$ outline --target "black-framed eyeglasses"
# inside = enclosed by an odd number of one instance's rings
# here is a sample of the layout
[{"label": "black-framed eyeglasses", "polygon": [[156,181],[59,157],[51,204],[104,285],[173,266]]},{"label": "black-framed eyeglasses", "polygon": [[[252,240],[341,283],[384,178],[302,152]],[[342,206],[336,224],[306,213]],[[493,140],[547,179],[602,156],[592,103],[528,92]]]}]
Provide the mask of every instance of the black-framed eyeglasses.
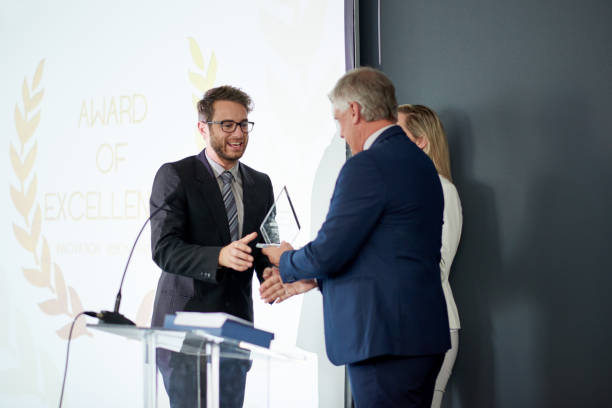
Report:
[{"label": "black-framed eyeglasses", "polygon": [[251,132],[254,126],[254,122],[246,121],[237,122],[232,120],[223,120],[221,121],[207,121],[206,124],[219,124],[222,130],[228,133],[233,133],[238,125],[240,126],[242,132],[247,133]]}]

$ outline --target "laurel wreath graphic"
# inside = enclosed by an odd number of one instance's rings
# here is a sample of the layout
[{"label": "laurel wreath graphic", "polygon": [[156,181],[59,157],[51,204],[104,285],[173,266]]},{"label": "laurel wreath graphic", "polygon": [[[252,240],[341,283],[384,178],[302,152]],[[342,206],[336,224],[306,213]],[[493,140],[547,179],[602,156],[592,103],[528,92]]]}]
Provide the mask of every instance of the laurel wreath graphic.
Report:
[{"label": "laurel wreath graphic", "polygon": [[[30,88],[26,77],[22,86],[22,95],[23,113],[20,109],[18,103],[15,106],[14,120],[19,140],[19,152],[15,149],[14,144],[10,143],[9,155],[13,170],[19,181],[19,188],[10,184],[10,196],[15,207],[24,220],[25,226],[20,226],[13,222],[13,230],[16,240],[22,247],[33,255],[35,267],[21,268],[27,281],[34,286],[49,289],[54,297],[37,304],[43,312],[50,315],[64,315],[73,318],[83,310],[81,301],[74,288],[66,284],[63,273],[59,265],[52,261],[47,239],[41,234],[42,222],[41,206],[35,201],[37,190],[37,178],[34,166],[37,154],[37,142],[32,137],[40,122],[41,109],[37,110],[42,101],[44,94],[44,89],[38,90],[42,78],[45,60],[43,58],[37,66]],[[79,319],[74,326],[73,338],[86,334],[92,336],[86,328],[84,319]],[[55,332],[62,338],[67,340],[70,327],[70,321]]]},{"label": "laurel wreath graphic", "polygon": [[[215,54],[212,51],[207,69],[206,69],[203,56],[199,46],[195,39],[189,36],[189,46],[193,62],[198,70],[197,72],[189,71],[189,80],[198,93],[192,93],[192,100],[194,108],[197,110],[197,103],[205,92],[212,87],[215,81],[218,67]],[[195,134],[196,145],[201,149],[204,148],[204,142],[200,134],[196,129]]]},{"label": "laurel wreath graphic", "polygon": [[[37,67],[30,86],[26,77],[22,86],[22,98],[23,112],[17,102],[15,106],[14,121],[19,140],[19,149],[11,141],[9,152],[10,161],[14,172],[19,182],[18,186],[10,185],[10,194],[13,204],[23,219],[23,227],[13,222],[13,232],[18,243],[27,251],[32,254],[35,266],[22,268],[23,275],[32,286],[49,289],[53,297],[37,304],[45,314],[56,316],[63,315],[72,319],[83,310],[81,299],[74,288],[66,284],[63,272],[59,265],[53,262],[48,241],[42,233],[42,213],[40,205],[36,200],[38,184],[34,166],[38,152],[37,141],[32,138],[41,120],[41,111],[39,107],[44,97],[44,88],[39,89],[43,75],[45,59],[41,59]],[[191,55],[197,71],[189,71],[189,80],[200,95],[212,87],[216,78],[217,63],[214,51],[206,68],[200,48],[194,38],[188,38]],[[145,296],[137,314],[137,322],[146,321],[153,302],[154,290]],[[84,335],[93,336],[86,328],[85,319],[81,318],[74,324],[73,339]],[[68,339],[71,321],[55,331],[61,339]],[[196,143],[203,149],[203,141],[200,134],[196,130]],[[193,92],[192,99],[195,108],[201,96]]]}]

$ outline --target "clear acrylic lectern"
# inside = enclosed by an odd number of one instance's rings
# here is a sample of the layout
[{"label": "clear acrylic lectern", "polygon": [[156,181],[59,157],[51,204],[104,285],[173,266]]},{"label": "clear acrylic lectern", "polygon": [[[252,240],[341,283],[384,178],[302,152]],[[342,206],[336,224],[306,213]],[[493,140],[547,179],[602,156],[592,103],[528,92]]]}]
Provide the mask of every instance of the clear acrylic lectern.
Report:
[{"label": "clear acrylic lectern", "polygon": [[[262,408],[288,406],[313,406],[303,402],[304,388],[300,386],[300,380],[316,378],[317,356],[294,347],[280,351],[260,347],[248,343],[212,335],[203,330],[188,330],[184,331],[108,324],[89,324],[89,328],[102,331],[140,342],[143,353],[142,376],[142,406],[149,408],[163,408],[169,406],[161,374],[158,368],[159,351],[171,352],[175,355],[193,356],[192,375],[200,380],[200,373],[205,373],[201,381],[195,381],[194,397],[195,407],[217,408],[228,405],[223,403],[225,396],[235,391],[244,393],[244,407]],[[248,367],[246,377],[246,391],[241,384],[239,390],[229,390],[230,380],[223,384],[223,369],[231,366],[229,362]],[[302,394],[302,401],[293,400]],[[202,393],[199,387],[205,387]]]}]

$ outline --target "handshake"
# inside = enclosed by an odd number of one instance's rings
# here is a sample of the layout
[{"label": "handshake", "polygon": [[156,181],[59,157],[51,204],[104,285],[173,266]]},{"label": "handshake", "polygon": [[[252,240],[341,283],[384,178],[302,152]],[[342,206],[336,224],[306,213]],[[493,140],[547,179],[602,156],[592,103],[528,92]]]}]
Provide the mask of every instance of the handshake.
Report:
[{"label": "handshake", "polygon": [[310,280],[303,280],[290,283],[283,283],[278,267],[282,253],[288,250],[294,250],[291,245],[283,241],[279,247],[269,247],[262,249],[262,253],[267,256],[269,260],[274,266],[265,268],[263,275],[264,281],[261,285],[259,290],[261,299],[268,303],[279,303],[294,295],[304,293],[316,287],[317,283],[314,279]]},{"label": "handshake", "polygon": [[[262,249],[262,253],[267,256],[269,260],[274,266],[265,268],[263,275],[264,280],[260,287],[260,296],[267,303],[279,303],[294,295],[306,292],[317,286],[316,280],[304,280],[291,283],[283,283],[280,274],[278,267],[282,253],[288,250],[294,250],[291,245],[283,241],[279,247],[269,247]],[[257,232],[252,232],[241,239],[233,242],[220,250],[218,264],[239,271],[244,271],[253,266],[254,257],[251,254],[252,250],[248,244],[257,237]]]}]

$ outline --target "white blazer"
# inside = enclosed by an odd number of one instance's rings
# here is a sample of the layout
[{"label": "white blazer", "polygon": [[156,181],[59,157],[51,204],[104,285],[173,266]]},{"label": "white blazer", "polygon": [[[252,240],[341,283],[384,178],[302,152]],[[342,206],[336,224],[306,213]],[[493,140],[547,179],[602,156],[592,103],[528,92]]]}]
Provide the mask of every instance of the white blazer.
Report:
[{"label": "white blazer", "polygon": [[443,188],[444,202],[441,255],[440,268],[442,286],[446,301],[450,329],[460,329],[460,322],[457,309],[449,282],[450,269],[458,247],[460,239],[462,227],[462,208],[458,193],[453,183],[441,175],[440,180]]}]

